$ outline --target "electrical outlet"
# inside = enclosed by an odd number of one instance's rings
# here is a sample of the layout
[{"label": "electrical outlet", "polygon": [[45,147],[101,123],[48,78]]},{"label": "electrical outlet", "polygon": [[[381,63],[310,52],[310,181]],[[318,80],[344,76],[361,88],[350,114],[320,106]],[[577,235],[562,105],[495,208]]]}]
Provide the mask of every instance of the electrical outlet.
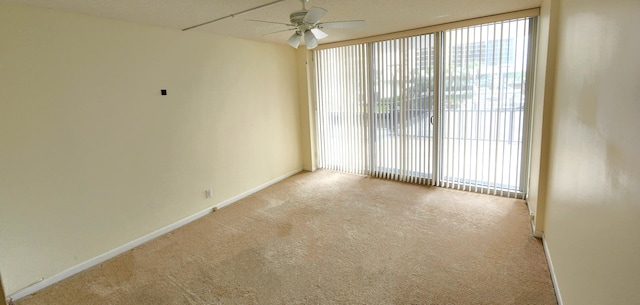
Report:
[{"label": "electrical outlet", "polygon": [[205,192],[205,198],[212,198],[212,189],[206,189]]},{"label": "electrical outlet", "polygon": [[534,221],[535,219],[535,214],[531,213],[530,214],[530,221]]}]

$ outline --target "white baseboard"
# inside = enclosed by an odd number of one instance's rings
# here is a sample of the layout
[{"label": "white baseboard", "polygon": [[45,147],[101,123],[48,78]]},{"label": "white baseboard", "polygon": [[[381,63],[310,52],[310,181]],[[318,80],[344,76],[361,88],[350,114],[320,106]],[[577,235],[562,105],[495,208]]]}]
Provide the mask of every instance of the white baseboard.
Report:
[{"label": "white baseboard", "polygon": [[[558,305],[563,305],[563,304],[555,273],[552,261],[547,244],[545,236],[543,231],[536,230],[536,228],[533,218],[530,222],[532,233],[534,237],[542,239],[543,245],[544,250],[549,268],[551,278],[554,289],[556,296]],[[530,216],[532,214],[529,206],[527,203],[527,207]]]},{"label": "white baseboard", "polygon": [[222,208],[231,204],[239,200],[249,196],[255,193],[272,185],[303,171],[301,168],[296,170],[288,173],[284,175],[272,180],[268,182],[253,188],[245,192],[219,203],[214,207]]},{"label": "white baseboard", "polygon": [[251,195],[274,184],[292,176],[302,171],[300,168],[286,174],[219,203],[213,206],[153,232],[125,244],[121,246],[65,270],[53,276],[41,280],[8,296],[8,299],[16,300],[25,297],[76,274],[108,260],[118,255],[130,250],[147,242],[181,227],[213,212],[213,208],[222,208]]},{"label": "white baseboard", "polygon": [[542,234],[542,238],[544,250],[547,260],[551,277],[552,282],[556,296],[558,305],[563,305],[563,304],[560,291],[556,277],[551,257],[544,234]]}]

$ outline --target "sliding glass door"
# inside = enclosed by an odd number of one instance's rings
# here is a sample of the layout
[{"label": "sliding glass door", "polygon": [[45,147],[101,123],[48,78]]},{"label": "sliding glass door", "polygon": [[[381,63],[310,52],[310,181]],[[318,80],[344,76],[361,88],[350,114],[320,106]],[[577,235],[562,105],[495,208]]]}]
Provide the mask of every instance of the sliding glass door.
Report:
[{"label": "sliding glass door", "polygon": [[316,51],[315,56],[317,104],[317,134],[319,167],[339,170],[403,181],[516,197],[524,197],[527,173],[525,169],[529,100],[530,49],[532,40],[531,26],[532,18],[521,18],[439,32]]},{"label": "sliding glass door", "polygon": [[404,181],[426,183],[433,179],[434,151],[434,127],[432,123],[435,102],[434,79],[435,68],[434,63],[434,34],[429,34],[371,43],[371,91],[372,133],[372,175]]},{"label": "sliding glass door", "polygon": [[513,20],[449,30],[444,32],[442,41],[441,74],[440,121],[442,140],[441,144],[440,183],[444,186],[476,191],[484,191],[496,194],[523,193],[525,149],[527,91],[527,77],[529,62],[529,19]]}]

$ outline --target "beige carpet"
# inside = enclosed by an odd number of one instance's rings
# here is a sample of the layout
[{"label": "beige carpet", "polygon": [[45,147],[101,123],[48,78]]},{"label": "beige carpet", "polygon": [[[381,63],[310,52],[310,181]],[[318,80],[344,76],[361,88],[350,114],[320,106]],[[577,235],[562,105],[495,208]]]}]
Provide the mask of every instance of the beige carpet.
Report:
[{"label": "beige carpet", "polygon": [[314,173],[301,173],[175,231],[19,301],[18,305],[35,304],[537,304],[557,304],[541,242],[531,236],[526,206],[524,201],[388,181],[322,170]]}]

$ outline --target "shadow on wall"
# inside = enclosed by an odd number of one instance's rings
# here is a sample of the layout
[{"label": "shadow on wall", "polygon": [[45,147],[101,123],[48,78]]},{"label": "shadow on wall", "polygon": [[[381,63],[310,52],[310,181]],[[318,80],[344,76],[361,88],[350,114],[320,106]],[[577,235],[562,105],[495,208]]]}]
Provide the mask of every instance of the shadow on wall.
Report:
[{"label": "shadow on wall", "polygon": [[0,273],[0,301],[1,299],[3,303],[1,303],[2,305],[6,304],[6,298],[4,290],[4,287],[2,283],[2,278]]}]

